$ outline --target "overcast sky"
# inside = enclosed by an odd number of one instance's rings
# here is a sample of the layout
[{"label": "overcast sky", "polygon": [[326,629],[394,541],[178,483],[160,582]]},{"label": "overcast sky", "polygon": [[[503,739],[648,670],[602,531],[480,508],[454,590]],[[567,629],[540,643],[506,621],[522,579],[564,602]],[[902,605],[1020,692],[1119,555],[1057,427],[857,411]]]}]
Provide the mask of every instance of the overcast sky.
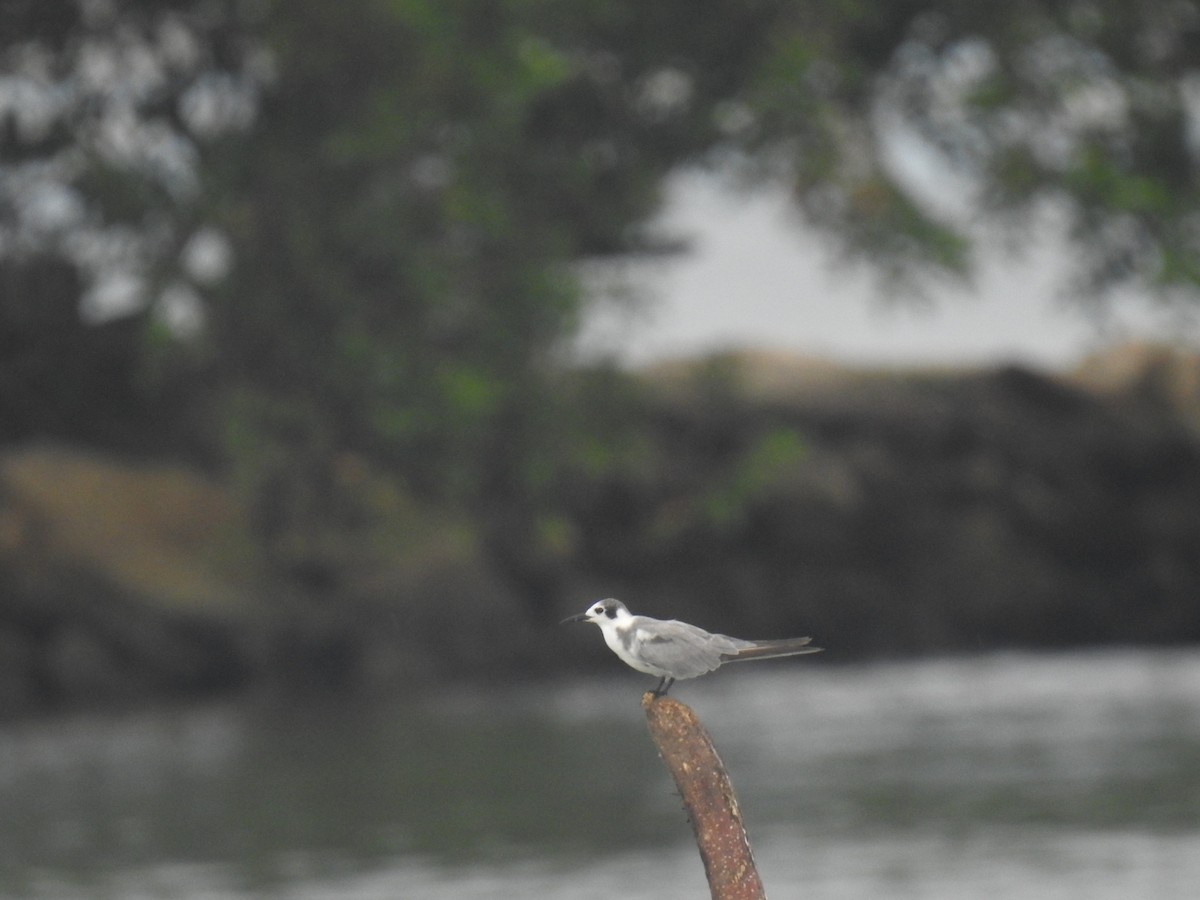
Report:
[{"label": "overcast sky", "polygon": [[735,193],[710,176],[690,174],[676,178],[660,225],[665,231],[692,239],[692,253],[669,261],[636,265],[627,276],[644,301],[629,308],[603,304],[587,322],[580,342],[585,353],[610,353],[629,364],[732,348],[777,349],[855,364],[947,365],[1016,362],[1052,369],[1071,366],[1087,353],[1113,343],[1138,338],[1179,338],[1180,323],[1153,313],[1151,304],[1126,297],[1119,306],[1121,321],[1110,323],[1103,332],[1061,298],[1062,247],[1049,239],[1040,249],[1014,260],[999,250],[987,256],[975,290],[955,285],[934,291],[935,303],[923,305],[889,302],[877,276],[837,265],[816,236],[798,227],[784,192]]}]

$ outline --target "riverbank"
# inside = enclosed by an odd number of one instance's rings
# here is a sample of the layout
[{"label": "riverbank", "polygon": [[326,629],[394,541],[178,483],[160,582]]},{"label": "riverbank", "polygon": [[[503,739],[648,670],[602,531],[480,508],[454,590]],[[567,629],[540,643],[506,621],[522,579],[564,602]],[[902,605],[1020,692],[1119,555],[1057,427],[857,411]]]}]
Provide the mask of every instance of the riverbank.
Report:
[{"label": "riverbank", "polygon": [[1058,376],[1017,368],[948,372],[866,372],[755,354],[729,355],[620,376],[621,405],[603,411],[617,423],[608,446],[556,471],[552,507],[515,529],[502,509],[475,516],[425,508],[388,481],[369,541],[353,535],[330,547],[318,563],[285,569],[267,559],[234,487],[178,463],[117,458],[79,447],[23,445],[0,450],[0,710],[6,713],[250,690],[393,690],[434,681],[521,679],[573,667],[610,664],[600,643],[554,631],[553,621],[600,595],[618,595],[646,614],[685,617],[713,629],[752,637],[813,633],[828,650],[825,661],[987,649],[1200,642],[1200,367],[1195,357],[1156,348],[1125,348]]}]

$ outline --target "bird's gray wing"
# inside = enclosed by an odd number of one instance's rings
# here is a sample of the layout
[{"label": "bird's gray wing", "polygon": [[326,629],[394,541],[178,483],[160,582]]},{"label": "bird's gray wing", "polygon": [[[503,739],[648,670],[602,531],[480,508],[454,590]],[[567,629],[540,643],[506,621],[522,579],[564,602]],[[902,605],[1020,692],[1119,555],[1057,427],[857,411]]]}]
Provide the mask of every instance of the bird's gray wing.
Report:
[{"label": "bird's gray wing", "polygon": [[691,624],[675,620],[662,621],[639,617],[646,620],[635,624],[634,636],[639,656],[647,663],[668,673],[675,678],[693,678],[715,669],[746,643],[723,635],[711,634]]}]

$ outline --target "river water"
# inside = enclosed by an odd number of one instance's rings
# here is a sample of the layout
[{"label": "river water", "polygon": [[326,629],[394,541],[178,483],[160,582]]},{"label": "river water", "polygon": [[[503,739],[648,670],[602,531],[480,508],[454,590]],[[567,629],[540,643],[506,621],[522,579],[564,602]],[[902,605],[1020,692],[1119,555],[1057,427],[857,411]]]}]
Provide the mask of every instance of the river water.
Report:
[{"label": "river water", "polygon": [[[274,704],[261,701],[105,716],[72,716],[0,726],[0,898],[178,898],[182,900],[450,898],[693,898],[709,896],[688,823],[646,732],[639,696],[650,680],[632,674],[559,685],[437,694],[419,702]],[[792,660],[730,669],[672,690],[704,720],[733,778],[763,880],[773,898],[1035,898],[1180,900],[1200,896],[1200,652],[1126,651],[1063,655],[1013,655],[844,667]]]}]

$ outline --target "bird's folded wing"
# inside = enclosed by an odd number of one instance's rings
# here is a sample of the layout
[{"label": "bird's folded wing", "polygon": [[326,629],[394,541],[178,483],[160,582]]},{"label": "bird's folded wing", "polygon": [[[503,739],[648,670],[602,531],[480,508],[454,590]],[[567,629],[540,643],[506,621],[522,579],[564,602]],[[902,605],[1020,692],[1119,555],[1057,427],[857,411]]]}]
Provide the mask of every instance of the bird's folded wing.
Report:
[{"label": "bird's folded wing", "polygon": [[671,673],[672,677],[682,678],[696,677],[720,666],[728,654],[738,650],[737,643],[721,635],[712,635],[694,626],[681,622],[672,621],[658,624],[654,629],[640,628],[635,632],[638,656],[645,662],[660,669]]}]

